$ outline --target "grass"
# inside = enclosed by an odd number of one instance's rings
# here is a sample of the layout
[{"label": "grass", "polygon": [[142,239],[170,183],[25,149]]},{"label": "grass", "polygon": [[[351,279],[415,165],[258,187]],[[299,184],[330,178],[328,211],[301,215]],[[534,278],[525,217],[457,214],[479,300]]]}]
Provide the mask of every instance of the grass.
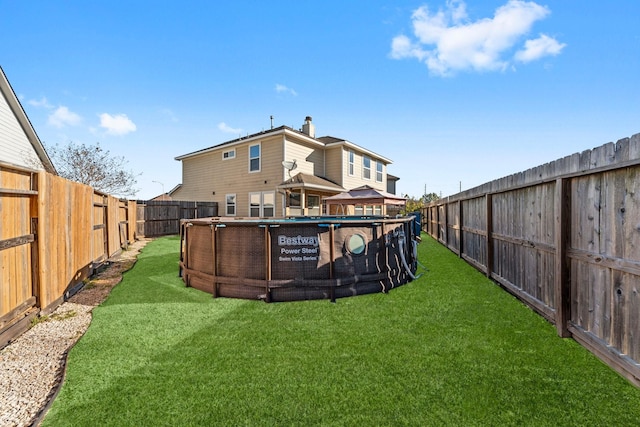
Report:
[{"label": "grass", "polygon": [[147,244],[137,262],[103,304],[94,310],[92,326],[70,353],[65,384],[44,421],[43,426],[281,425],[388,426],[405,425],[530,426],[636,425],[640,417],[640,392],[574,341],[557,337],[554,327],[429,237],[420,244],[419,257],[430,271],[416,281],[387,293],[340,299],[335,303],[316,301],[266,304],[262,302],[212,298],[207,294],[185,287],[177,275],[179,241],[175,238],[162,238]]},{"label": "grass", "polygon": [[60,321],[77,316],[76,312],[72,310],[61,313],[56,313],[49,315],[45,315],[39,316],[32,318],[30,323],[30,327],[34,327],[38,324],[50,321]]}]

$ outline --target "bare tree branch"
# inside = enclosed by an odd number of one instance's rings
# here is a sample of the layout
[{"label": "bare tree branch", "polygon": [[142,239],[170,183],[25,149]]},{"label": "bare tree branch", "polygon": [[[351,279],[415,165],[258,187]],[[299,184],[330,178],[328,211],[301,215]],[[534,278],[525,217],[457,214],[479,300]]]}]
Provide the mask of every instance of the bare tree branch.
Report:
[{"label": "bare tree branch", "polygon": [[138,191],[135,187],[139,174],[125,169],[127,162],[124,157],[111,156],[109,151],[102,148],[98,142],[94,145],[78,144],[70,141],[66,146],[62,147],[57,146],[47,149],[61,177],[88,185],[99,191],[112,195],[124,197],[136,195]]}]

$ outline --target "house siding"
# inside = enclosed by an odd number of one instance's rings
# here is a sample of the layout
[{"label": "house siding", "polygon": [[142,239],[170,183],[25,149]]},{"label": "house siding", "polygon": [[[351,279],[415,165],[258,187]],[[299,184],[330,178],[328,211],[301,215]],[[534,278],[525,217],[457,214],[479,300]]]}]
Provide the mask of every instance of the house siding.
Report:
[{"label": "house siding", "polygon": [[7,100],[4,95],[0,92],[0,161],[25,167],[42,169],[43,167],[38,155],[32,145],[9,105]]},{"label": "house siding", "polygon": [[373,188],[381,190],[386,190],[386,165],[383,164],[383,182],[376,182],[375,178],[377,158],[369,156],[371,160],[371,174],[370,179],[363,178],[363,153],[353,149],[354,155],[354,172],[353,176],[348,175],[349,163],[349,149],[344,149],[342,154],[343,174],[344,179],[343,180],[342,186],[347,189],[357,188],[364,185],[368,185]]},{"label": "house siding", "polygon": [[[241,217],[249,216],[249,193],[256,192],[276,192],[276,187],[282,182],[282,164],[283,152],[282,137],[277,135],[234,146],[236,153],[235,158],[222,160],[222,153],[230,149],[225,147],[201,155],[183,159],[183,186],[172,196],[176,200],[187,200],[216,201],[219,205],[219,211],[221,215],[225,214],[226,194],[236,194],[236,216]],[[260,168],[259,172],[249,172],[249,147],[257,144],[261,146]],[[276,203],[275,212],[276,216],[281,216],[283,210],[281,197],[276,193]]]},{"label": "house siding", "polygon": [[[299,173],[326,178],[347,190],[365,185],[381,190],[386,190],[386,161],[382,161],[383,167],[383,182],[376,182],[376,164],[379,160],[380,156],[363,149],[351,148],[351,144],[326,145],[320,141],[283,127],[272,132],[256,134],[243,139],[234,140],[202,151],[178,157],[182,161],[183,173],[182,187],[171,195],[176,200],[191,200],[214,201],[218,203],[220,216],[226,214],[226,196],[233,193],[236,197],[236,217],[246,217],[250,216],[250,193],[275,193],[275,204],[274,213],[277,218],[286,215],[284,191],[279,192],[278,187],[285,181]],[[250,147],[257,144],[261,147],[260,170],[251,172],[249,161]],[[371,157],[371,179],[362,179],[362,159],[363,153]],[[303,192],[305,197],[316,195],[322,198],[336,193],[308,188]],[[348,176],[348,161],[349,149],[355,153],[354,176]],[[290,173],[283,167],[282,162],[296,160],[296,169]],[[223,153],[235,149],[235,158],[222,159]]]},{"label": "house siding", "polygon": [[324,154],[322,148],[313,147],[300,141],[287,139],[285,143],[286,160],[291,161],[296,160],[297,167],[295,171],[292,171],[292,175],[301,172],[318,176],[324,176],[325,171]]},{"label": "house siding", "polygon": [[344,151],[342,147],[333,147],[335,148],[330,148],[325,151],[325,160],[326,178],[346,188],[343,184],[344,182],[344,176],[348,170],[345,166],[345,162],[349,159],[344,155]]}]

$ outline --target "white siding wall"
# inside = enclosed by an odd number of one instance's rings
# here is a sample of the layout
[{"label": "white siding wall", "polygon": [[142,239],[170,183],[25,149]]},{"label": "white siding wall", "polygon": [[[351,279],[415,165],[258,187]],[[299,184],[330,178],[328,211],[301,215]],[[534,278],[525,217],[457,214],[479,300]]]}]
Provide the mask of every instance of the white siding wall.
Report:
[{"label": "white siding wall", "polygon": [[[23,130],[4,96],[0,92],[0,161],[32,168],[36,167],[43,168],[38,156]],[[31,161],[26,160],[31,158]]]}]

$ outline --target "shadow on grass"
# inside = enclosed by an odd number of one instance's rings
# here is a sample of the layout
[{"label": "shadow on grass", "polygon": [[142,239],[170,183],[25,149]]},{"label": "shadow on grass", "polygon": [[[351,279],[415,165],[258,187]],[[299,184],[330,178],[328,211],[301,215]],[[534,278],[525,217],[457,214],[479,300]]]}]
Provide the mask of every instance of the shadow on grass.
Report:
[{"label": "shadow on grass", "polygon": [[67,380],[43,425],[533,425],[632,425],[640,416],[640,392],[574,342],[556,337],[554,327],[446,250],[427,238],[420,246],[420,260],[431,270],[422,278],[388,293],[340,299],[336,305],[323,300],[269,304],[263,302],[217,299],[183,285],[171,263],[177,259],[177,246],[156,247],[173,253],[152,253],[141,259],[105,305],[99,308],[91,328],[70,354]]}]

